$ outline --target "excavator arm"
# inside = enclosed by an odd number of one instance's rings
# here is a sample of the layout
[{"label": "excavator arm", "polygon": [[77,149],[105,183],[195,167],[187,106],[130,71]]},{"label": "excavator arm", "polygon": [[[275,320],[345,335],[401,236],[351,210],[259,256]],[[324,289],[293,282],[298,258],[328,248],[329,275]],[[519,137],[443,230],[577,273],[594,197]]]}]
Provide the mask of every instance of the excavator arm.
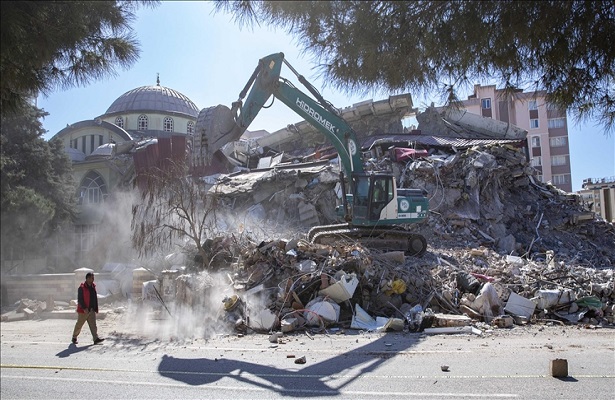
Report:
[{"label": "excavator arm", "polygon": [[[344,172],[349,176],[354,172],[363,173],[363,166],[360,152],[357,146],[356,134],[346,122],[336,114],[336,110],[321,97],[314,87],[288,63],[284,58],[284,53],[275,53],[259,60],[258,65],[229,112],[218,106],[216,112],[216,124],[212,124],[213,119],[207,124],[197,122],[197,134],[200,127],[206,130],[208,142],[215,145],[208,150],[211,152],[216,151],[227,143],[239,139],[272,96],[279,100],[319,130],[337,149]],[[318,100],[313,99],[298,89],[288,80],[280,76],[282,64],[286,64],[295,74],[299,79]],[[206,109],[201,112],[211,113],[212,109]],[[236,124],[230,121],[231,116]]]},{"label": "excavator arm", "polygon": [[[281,101],[321,132],[336,148],[344,173],[350,180],[351,193],[343,195],[344,217],[350,223],[313,227],[308,234],[310,240],[321,243],[345,237],[354,237],[375,247],[403,250],[413,255],[422,255],[428,246],[421,235],[413,234],[398,225],[420,222],[427,216],[428,202],[423,193],[417,189],[397,189],[394,177],[387,174],[376,174],[365,172],[360,149],[357,144],[356,134],[333,106],[323,99],[316,89],[285,60],[283,53],[275,53],[261,59],[231,109],[222,105],[201,110],[197,121],[195,143],[195,149],[205,155],[206,163],[214,158],[214,153],[227,143],[238,140],[250,125],[272,96]],[[283,63],[287,65],[300,81],[317,100],[305,94],[280,75]],[[341,186],[345,186],[343,173]]]}]

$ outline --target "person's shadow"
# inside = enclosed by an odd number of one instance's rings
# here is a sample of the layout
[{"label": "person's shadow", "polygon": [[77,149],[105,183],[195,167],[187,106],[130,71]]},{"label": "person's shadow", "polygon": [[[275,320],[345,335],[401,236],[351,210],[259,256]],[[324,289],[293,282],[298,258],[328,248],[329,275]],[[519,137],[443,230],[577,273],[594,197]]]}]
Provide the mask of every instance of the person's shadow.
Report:
[{"label": "person's shadow", "polygon": [[88,350],[91,346],[92,347],[96,345],[92,344],[84,346],[77,347],[76,345],[71,343],[68,347],[68,348],[56,354],[57,357],[61,358],[65,358],[77,353]]},{"label": "person's shadow", "polygon": [[[160,375],[191,385],[206,385],[226,377],[232,378],[244,383],[250,384],[285,395],[297,397],[331,396],[339,395],[341,389],[365,373],[373,371],[386,360],[395,356],[398,351],[402,351],[416,344],[421,339],[404,337],[404,348],[397,348],[391,351],[383,350],[386,338],[390,339],[389,334],[382,337],[366,345],[318,363],[310,364],[307,356],[308,365],[295,371],[287,368],[280,368],[243,361],[227,359],[214,359],[200,358],[194,359],[178,358],[164,354],[157,370]],[[343,371],[353,369],[352,373],[344,377]]]}]

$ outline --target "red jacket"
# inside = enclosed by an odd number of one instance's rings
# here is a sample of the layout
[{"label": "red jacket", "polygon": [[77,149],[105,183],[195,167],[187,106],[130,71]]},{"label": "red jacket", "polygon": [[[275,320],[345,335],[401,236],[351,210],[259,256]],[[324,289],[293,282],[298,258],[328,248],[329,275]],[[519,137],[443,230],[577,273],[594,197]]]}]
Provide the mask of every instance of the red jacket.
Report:
[{"label": "red jacket", "polygon": [[96,286],[93,282],[90,288],[84,281],[80,286],[78,290],[78,298],[77,313],[85,313],[85,309],[94,308],[94,311],[98,313],[98,305],[96,289]]}]

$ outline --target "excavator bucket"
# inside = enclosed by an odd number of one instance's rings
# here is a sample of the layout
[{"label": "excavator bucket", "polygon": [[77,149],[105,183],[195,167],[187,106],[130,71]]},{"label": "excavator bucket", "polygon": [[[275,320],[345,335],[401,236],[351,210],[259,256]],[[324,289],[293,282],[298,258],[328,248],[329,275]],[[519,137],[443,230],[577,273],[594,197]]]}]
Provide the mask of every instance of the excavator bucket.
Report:
[{"label": "excavator bucket", "polygon": [[195,128],[194,139],[194,152],[199,160],[205,165],[210,165],[214,159],[214,153],[219,150],[228,143],[238,140],[244,131],[238,126],[230,109],[222,104],[214,107],[205,108],[201,110],[198,116]]}]

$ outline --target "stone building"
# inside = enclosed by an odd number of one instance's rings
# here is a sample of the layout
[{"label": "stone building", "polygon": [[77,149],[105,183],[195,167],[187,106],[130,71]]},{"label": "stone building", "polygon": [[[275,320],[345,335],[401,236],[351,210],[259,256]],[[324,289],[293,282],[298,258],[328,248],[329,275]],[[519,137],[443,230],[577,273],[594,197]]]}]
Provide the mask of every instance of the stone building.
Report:
[{"label": "stone building", "polygon": [[78,198],[79,218],[74,224],[73,249],[67,253],[65,248],[59,249],[78,266],[84,260],[103,258],[104,254],[99,257],[92,257],[98,252],[106,253],[101,236],[114,235],[104,231],[103,221],[111,215],[107,211],[111,208],[115,214],[118,210],[118,194],[131,187],[135,177],[134,164],[132,155],[138,148],[153,144],[162,139],[177,136],[192,137],[199,111],[197,107],[188,97],[173,89],[161,85],[158,78],[156,85],[138,87],[128,91],[116,99],[103,114],[91,120],[80,121],[69,125],[56,134],[51,140],[61,140],[73,163],[73,175],[78,187],[75,194]]}]

